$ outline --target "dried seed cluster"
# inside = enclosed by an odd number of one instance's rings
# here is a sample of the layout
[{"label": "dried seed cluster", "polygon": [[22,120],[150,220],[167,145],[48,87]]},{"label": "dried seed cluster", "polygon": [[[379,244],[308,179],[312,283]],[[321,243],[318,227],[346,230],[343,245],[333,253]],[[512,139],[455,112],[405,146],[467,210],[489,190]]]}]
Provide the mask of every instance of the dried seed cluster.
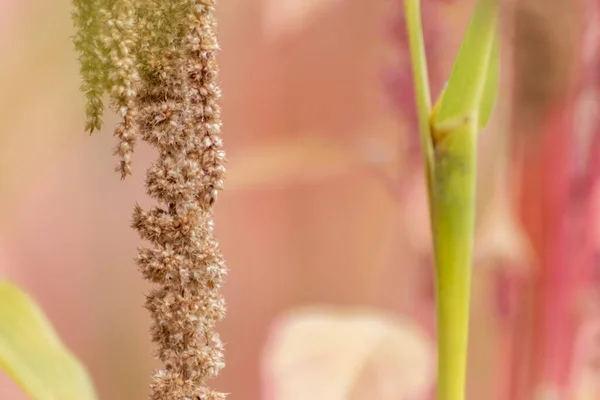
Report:
[{"label": "dried seed cluster", "polygon": [[213,12],[213,0],[136,0],[91,1],[77,0],[75,4],[75,23],[79,31],[74,41],[81,55],[81,69],[88,102],[88,130],[98,129],[102,112],[101,94],[107,92],[124,119],[115,131],[120,141],[117,152],[121,158],[119,169],[124,177],[131,172],[129,159],[137,136],[157,148],[160,156],[147,172],[146,186],[148,194],[159,202],[157,206],[148,211],[136,205],[133,215],[133,228],[153,246],[139,249],[137,264],[145,278],[156,284],[147,297],[146,306],[153,316],[152,337],[158,348],[157,354],[165,368],[156,373],[151,388],[151,400],[223,400],[226,395],[208,389],[205,381],[216,376],[223,367],[223,345],[213,327],[225,316],[225,306],[219,290],[226,273],[224,261],[213,233],[212,207],[223,184],[225,158],[220,132],[221,128],[216,58],[218,49]]}]

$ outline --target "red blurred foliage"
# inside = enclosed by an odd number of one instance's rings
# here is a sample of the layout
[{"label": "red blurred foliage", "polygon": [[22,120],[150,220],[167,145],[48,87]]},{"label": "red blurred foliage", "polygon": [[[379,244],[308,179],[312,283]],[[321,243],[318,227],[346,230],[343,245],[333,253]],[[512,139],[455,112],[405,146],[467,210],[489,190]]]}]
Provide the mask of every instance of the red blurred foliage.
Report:
[{"label": "red blurred foliage", "polygon": [[[600,68],[598,47],[592,49],[593,57],[585,57],[585,42],[593,33],[599,21],[584,20],[586,16],[597,16],[598,4],[590,2],[574,2],[555,7],[537,6],[535,1],[521,1],[520,6],[534,11],[520,22],[523,26],[521,34],[529,34],[525,24],[539,24],[536,38],[517,37],[516,46],[530,39],[538,49],[552,49],[549,53],[534,50],[517,62],[515,87],[528,87],[529,93],[517,94],[514,106],[513,138],[516,162],[519,171],[521,220],[534,247],[536,267],[528,283],[521,286],[519,297],[522,301],[514,334],[522,340],[516,340],[511,361],[514,368],[508,386],[512,388],[508,396],[512,399],[530,399],[550,391],[564,399],[571,385],[575,342],[578,330],[589,316],[582,314],[581,302],[591,287],[599,285],[593,276],[596,261],[593,234],[593,215],[597,205],[592,204],[592,194],[597,183],[596,161],[599,155],[597,145],[599,135],[598,122],[595,113],[577,114],[578,109],[591,90],[597,96],[599,89],[596,71]],[[530,94],[536,90],[546,94],[540,109],[527,113],[535,104]],[[539,74],[540,70],[525,63],[533,64],[548,71],[538,83],[531,74]],[[557,42],[558,35],[575,39],[567,44]],[[559,65],[566,59],[571,61],[567,67]],[[524,119],[535,115],[533,123]]]}]

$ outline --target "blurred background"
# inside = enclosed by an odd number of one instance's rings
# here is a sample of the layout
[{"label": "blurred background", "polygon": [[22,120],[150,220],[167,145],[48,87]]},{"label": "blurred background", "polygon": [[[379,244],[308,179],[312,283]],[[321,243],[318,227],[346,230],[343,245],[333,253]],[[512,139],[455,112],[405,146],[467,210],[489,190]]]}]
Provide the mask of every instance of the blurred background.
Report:
[{"label": "blurred background", "polygon": [[[229,400],[428,400],[435,389],[435,341],[433,271],[427,209],[401,0],[218,0],[224,138],[229,162],[226,187],[216,208],[216,228],[230,271],[224,290],[229,314],[219,328],[226,345],[227,367],[213,386],[231,394]],[[481,135],[468,389],[470,399],[519,400],[589,400],[600,398],[600,3],[590,0],[503,0],[501,93],[492,123]],[[102,133],[84,134],[84,105],[67,0],[0,0],[0,278],[18,283],[39,302],[66,343],[89,368],[102,399],[145,399],[150,375],[158,365],[153,359],[143,295],[148,289],[132,262],[140,241],[128,224],[134,203],[150,204],[143,187],[144,171],[155,156],[151,148],[139,144],[134,155],[134,176],[122,182],[113,170],[117,160],[112,156],[114,116],[107,115]],[[451,71],[474,1],[424,0],[422,6],[433,98],[437,96]],[[0,399],[25,399],[7,378],[0,374]]]}]

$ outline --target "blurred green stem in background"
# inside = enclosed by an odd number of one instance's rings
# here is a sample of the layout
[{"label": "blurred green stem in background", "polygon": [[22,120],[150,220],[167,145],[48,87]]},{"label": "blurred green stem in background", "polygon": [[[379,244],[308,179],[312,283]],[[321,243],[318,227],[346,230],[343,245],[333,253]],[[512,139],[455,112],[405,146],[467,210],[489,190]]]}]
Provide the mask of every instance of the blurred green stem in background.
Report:
[{"label": "blurred green stem in background", "polygon": [[425,165],[435,260],[438,346],[438,400],[465,400],[466,367],[469,321],[472,257],[474,233],[477,134],[487,125],[494,107],[498,86],[499,64],[498,21],[499,0],[477,0],[473,14],[447,86],[432,111],[422,29],[419,0],[405,0],[405,6],[422,148]]}]

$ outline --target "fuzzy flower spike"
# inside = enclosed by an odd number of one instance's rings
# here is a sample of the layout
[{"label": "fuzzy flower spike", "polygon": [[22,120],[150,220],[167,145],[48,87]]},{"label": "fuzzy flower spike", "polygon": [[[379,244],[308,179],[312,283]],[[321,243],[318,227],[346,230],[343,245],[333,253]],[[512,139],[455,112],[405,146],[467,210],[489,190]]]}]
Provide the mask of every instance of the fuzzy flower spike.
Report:
[{"label": "fuzzy flower spike", "polygon": [[[131,86],[122,83],[121,89],[108,91],[125,119],[117,128],[120,144],[117,152],[122,158],[120,171],[125,175],[129,172],[129,159],[136,136],[157,148],[159,157],[147,171],[146,191],[158,204],[148,211],[136,205],[133,215],[133,226],[151,246],[140,248],[136,261],[143,276],[155,285],[147,297],[146,306],[152,316],[152,339],[158,345],[157,356],[165,366],[155,374],[151,387],[150,400],[223,400],[225,396],[206,387],[207,380],[216,377],[223,366],[223,345],[214,329],[225,313],[225,304],[219,290],[226,273],[225,264],[213,231],[212,214],[218,191],[222,189],[225,159],[220,132],[221,127],[216,57],[218,49],[213,12],[213,0],[138,1],[116,0],[109,11],[130,9],[115,7],[122,3],[133,4],[134,13],[122,12],[131,23],[133,46],[133,64],[108,62],[107,77],[115,77],[117,82],[134,82]],[[79,31],[87,29],[81,24],[82,18],[75,18]],[[76,16],[81,15],[80,2],[76,2]],[[107,33],[114,27],[109,24],[103,27]],[[90,80],[84,72],[84,80]]]}]

